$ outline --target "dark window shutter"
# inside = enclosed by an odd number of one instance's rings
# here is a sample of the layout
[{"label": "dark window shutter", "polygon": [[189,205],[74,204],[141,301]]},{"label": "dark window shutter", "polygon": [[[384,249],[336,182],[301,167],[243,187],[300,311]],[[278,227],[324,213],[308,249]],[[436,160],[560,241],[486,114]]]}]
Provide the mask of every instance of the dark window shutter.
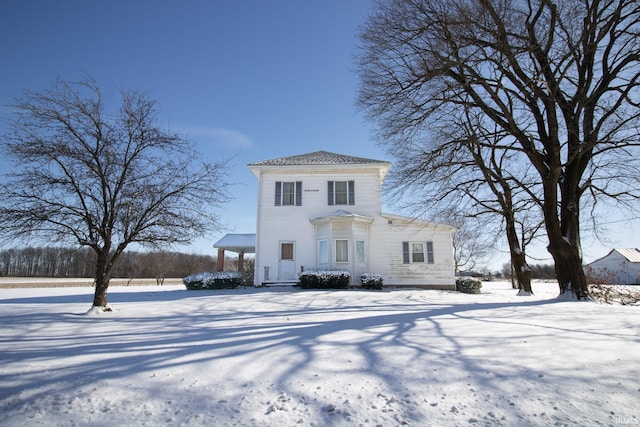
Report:
[{"label": "dark window shutter", "polygon": [[275,206],[281,206],[281,198],[282,186],[282,182],[277,181],[276,183],[275,181]]},{"label": "dark window shutter", "polygon": [[334,205],[334,181],[328,181],[328,205]]},{"label": "dark window shutter", "polygon": [[431,264],[435,263],[434,262],[433,242],[429,241],[426,242],[427,254],[427,262]]},{"label": "dark window shutter", "polygon": [[355,205],[355,185],[354,181],[348,181],[348,204],[351,205]]},{"label": "dark window shutter", "polygon": [[302,204],[302,183],[301,181],[297,181],[295,185],[295,205],[297,206],[301,206]]},{"label": "dark window shutter", "polygon": [[404,264],[409,264],[410,262],[409,243],[410,242],[404,241],[402,243],[403,263]]}]

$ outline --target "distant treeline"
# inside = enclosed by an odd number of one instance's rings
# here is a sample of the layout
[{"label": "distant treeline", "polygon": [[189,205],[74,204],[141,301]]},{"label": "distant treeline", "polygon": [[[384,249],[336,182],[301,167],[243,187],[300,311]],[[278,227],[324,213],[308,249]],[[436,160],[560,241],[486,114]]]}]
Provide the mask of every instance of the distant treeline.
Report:
[{"label": "distant treeline", "polygon": [[[516,275],[512,272],[510,263],[505,263],[500,271],[491,272],[487,269],[476,271],[457,272],[457,275],[462,276],[482,277],[490,279],[493,278],[503,278],[510,279]],[[553,264],[530,264],[529,267],[532,273],[532,279],[549,280],[553,280],[556,278],[555,273],[555,269]]]},{"label": "distant treeline", "polygon": [[[556,278],[555,273],[555,269],[553,264],[529,264],[532,279],[548,280],[552,280]],[[511,264],[505,264],[502,269],[502,273],[505,278],[511,279],[515,274],[511,269]]]},{"label": "distant treeline", "polygon": [[532,271],[532,278],[538,279],[551,280],[556,279],[555,268],[553,264],[533,264],[529,266]]},{"label": "distant treeline", "polygon": [[[27,247],[16,249],[9,249],[0,251],[0,276],[35,277],[90,278],[94,276],[95,253],[87,248],[77,249],[54,247]],[[216,258],[209,255],[188,254],[177,252],[138,252],[132,251],[123,253],[116,266],[113,277],[124,278],[181,278],[198,272],[209,271],[214,271],[216,267]],[[225,257],[225,269],[232,270],[237,269],[237,259]]]}]

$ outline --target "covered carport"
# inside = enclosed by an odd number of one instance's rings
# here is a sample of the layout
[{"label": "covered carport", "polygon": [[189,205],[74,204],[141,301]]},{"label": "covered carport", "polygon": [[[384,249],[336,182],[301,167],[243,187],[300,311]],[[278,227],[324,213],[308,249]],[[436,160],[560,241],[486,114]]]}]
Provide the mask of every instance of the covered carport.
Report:
[{"label": "covered carport", "polygon": [[244,268],[244,253],[255,253],[256,239],[256,234],[241,234],[229,233],[224,236],[213,245],[218,251],[216,267],[216,271],[223,271],[224,267],[225,251],[229,251],[238,253],[238,271],[242,272]]}]

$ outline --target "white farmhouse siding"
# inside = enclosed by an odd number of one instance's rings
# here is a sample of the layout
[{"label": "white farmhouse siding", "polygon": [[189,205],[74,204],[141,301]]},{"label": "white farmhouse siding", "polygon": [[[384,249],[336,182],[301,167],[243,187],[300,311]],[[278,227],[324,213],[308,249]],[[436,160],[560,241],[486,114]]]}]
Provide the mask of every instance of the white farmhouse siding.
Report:
[{"label": "white farmhouse siding", "polygon": [[604,257],[597,260],[585,266],[585,272],[592,281],[610,284],[629,285],[635,285],[640,284],[640,249],[634,248],[619,248],[613,250]]},{"label": "white farmhouse siding", "polygon": [[[413,286],[430,287],[442,289],[455,289],[455,268],[452,238],[452,233],[456,229],[452,226],[387,214],[382,214],[374,228],[372,240],[379,243],[372,249],[372,267],[375,273],[383,274],[385,283],[391,286]],[[403,258],[403,241],[410,245],[424,243],[424,261],[414,262],[410,254],[408,264]],[[431,245],[433,258],[430,263],[427,244]]]},{"label": "white farmhouse siding", "polygon": [[[248,166],[259,182],[256,247],[255,282],[256,286],[278,282],[295,282],[300,271],[311,269],[340,269],[350,271],[353,285],[359,285],[359,275],[366,272],[382,274],[386,285],[409,286],[431,286],[445,288],[454,288],[454,278],[451,235],[453,227],[389,215],[383,216],[380,211],[382,184],[391,164],[387,162],[319,151],[312,153],[252,163]],[[433,249],[434,255],[430,261],[424,260],[403,264],[403,242],[422,242],[426,253],[427,246]]]}]

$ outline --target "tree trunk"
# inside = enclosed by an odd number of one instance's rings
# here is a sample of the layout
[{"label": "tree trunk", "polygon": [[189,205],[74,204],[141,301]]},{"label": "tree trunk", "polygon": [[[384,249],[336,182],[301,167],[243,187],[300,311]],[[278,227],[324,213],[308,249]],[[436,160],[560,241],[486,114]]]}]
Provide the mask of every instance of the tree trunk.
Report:
[{"label": "tree trunk", "polygon": [[511,284],[513,289],[519,289],[518,282],[517,284],[517,279],[516,277],[515,279],[513,262],[510,262],[510,278]]},{"label": "tree trunk", "polygon": [[507,238],[510,250],[512,270],[515,270],[518,288],[521,292],[533,295],[531,284],[531,271],[526,261],[526,254],[521,248],[516,231],[515,220],[511,212],[509,216],[505,210],[506,230]]},{"label": "tree trunk", "polygon": [[98,307],[107,308],[107,290],[109,283],[109,279],[105,279],[104,277],[95,277],[95,290],[93,302],[93,307]]},{"label": "tree trunk", "polygon": [[585,299],[589,297],[588,285],[586,279],[582,265],[582,258],[580,252],[579,247],[566,240],[561,236],[550,236],[549,237],[550,242],[548,250],[554,259],[556,277],[558,281],[560,289],[560,295],[566,295],[571,292],[577,299]]},{"label": "tree trunk", "polygon": [[560,203],[560,215],[558,215],[558,205],[556,195],[555,185],[553,181],[544,182],[545,196],[543,207],[545,222],[549,244],[547,248],[554,260],[555,271],[560,290],[560,295],[565,296],[571,295],[578,299],[585,299],[589,297],[588,286],[582,264],[582,255],[580,246],[579,201],[575,190],[576,186],[566,180],[561,186],[562,196]]},{"label": "tree trunk", "polygon": [[525,254],[522,250],[519,254],[512,254],[512,261],[516,276],[518,284],[518,288],[521,293],[526,293],[533,296],[533,291],[531,285],[531,276],[532,274],[527,262]]},{"label": "tree trunk", "polygon": [[107,290],[109,285],[112,266],[113,265],[110,261],[108,251],[105,255],[104,251],[96,253],[95,276],[94,275],[95,282],[95,289],[93,303],[93,307],[99,307],[108,312],[107,305]]}]

